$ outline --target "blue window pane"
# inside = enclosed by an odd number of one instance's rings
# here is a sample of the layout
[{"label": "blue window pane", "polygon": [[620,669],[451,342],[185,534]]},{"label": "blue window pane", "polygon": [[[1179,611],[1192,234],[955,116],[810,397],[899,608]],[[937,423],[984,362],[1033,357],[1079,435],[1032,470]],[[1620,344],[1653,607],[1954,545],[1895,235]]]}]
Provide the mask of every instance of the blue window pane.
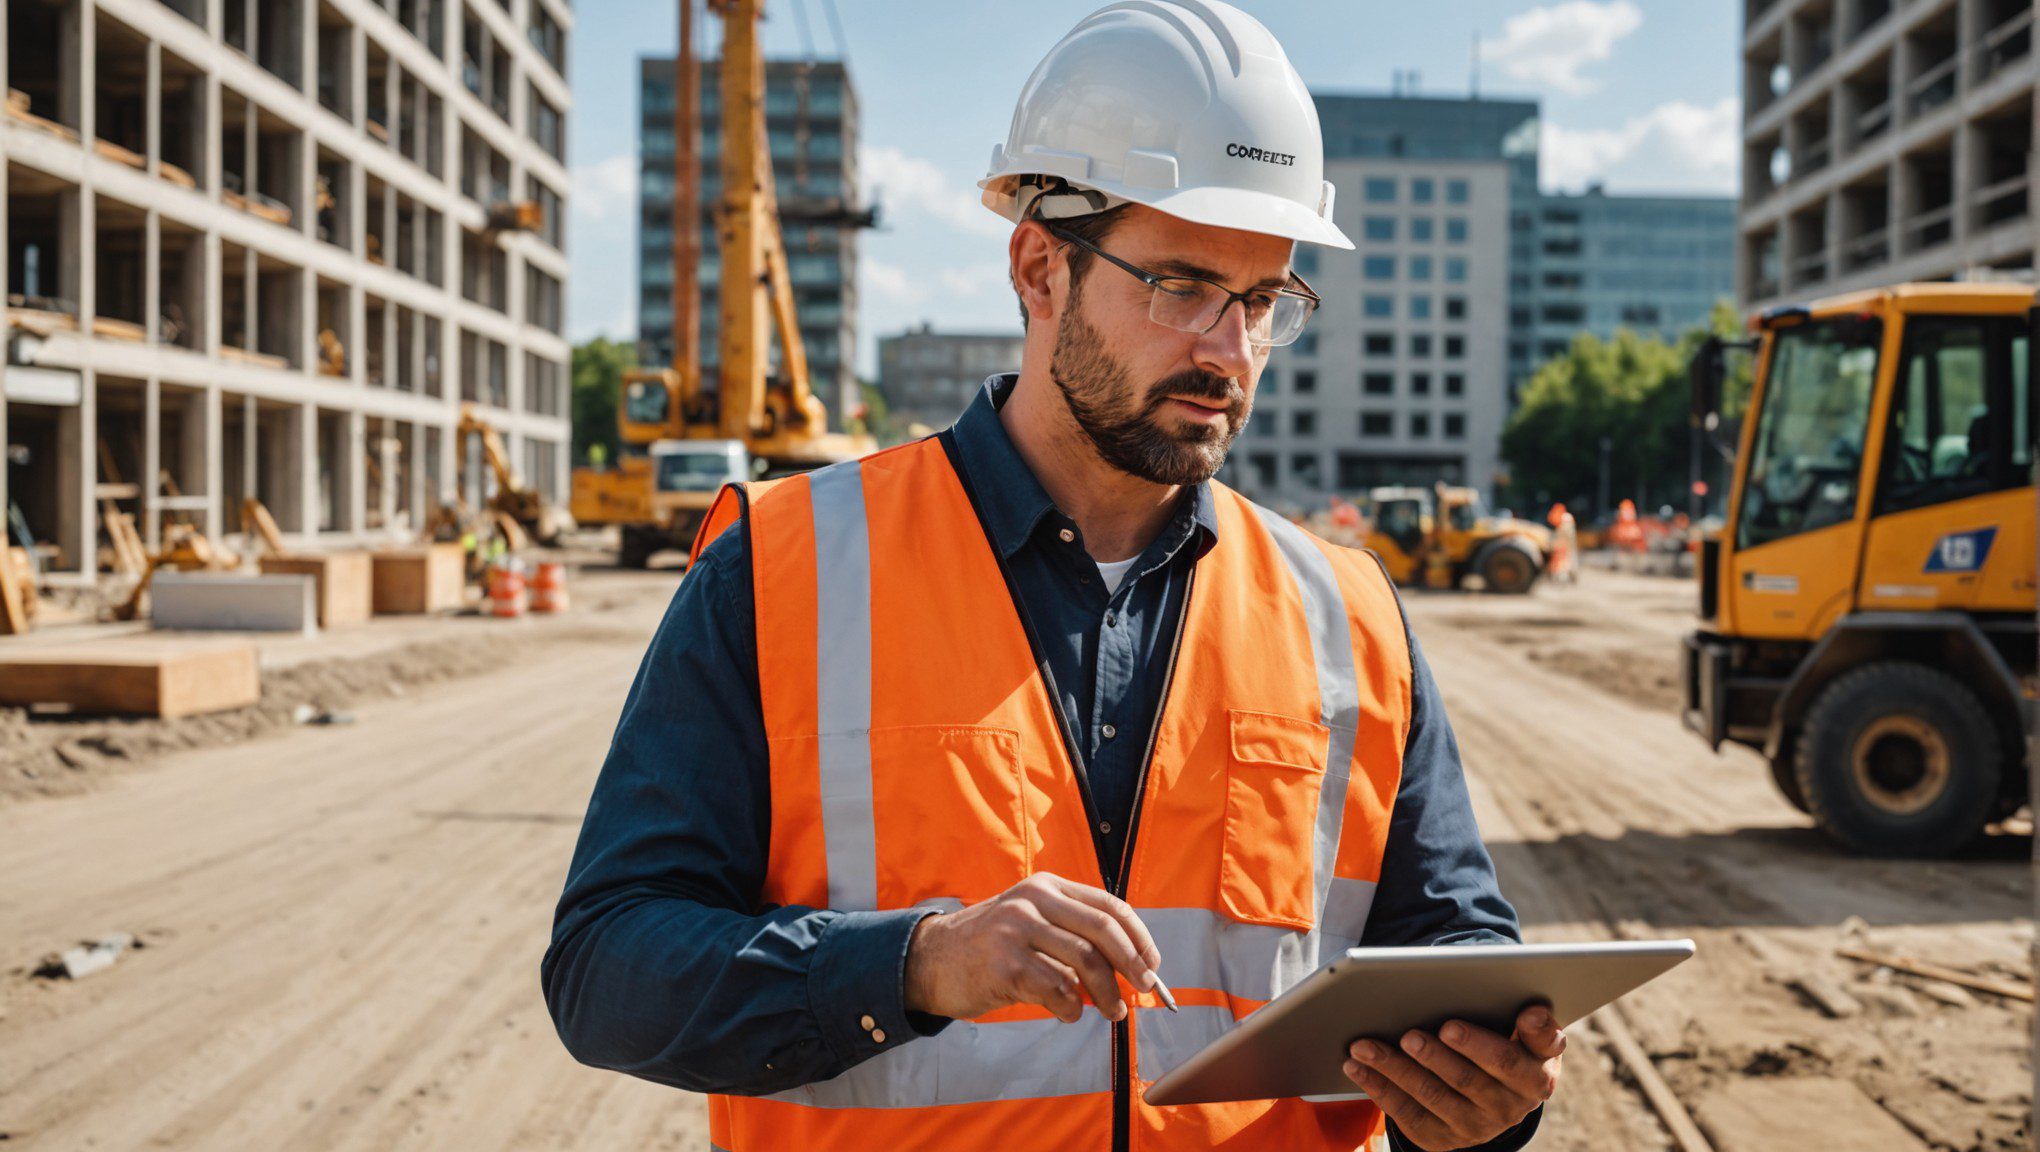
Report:
[{"label": "blue window pane", "polygon": [[1446,238],[1448,242],[1458,243],[1465,242],[1468,236],[1468,221],[1462,217],[1454,217],[1448,219],[1446,223]]},{"label": "blue window pane", "polygon": [[1464,180],[1452,180],[1447,183],[1446,193],[1448,202],[1454,204],[1463,204],[1468,202],[1470,194],[1468,182]]},{"label": "blue window pane", "polygon": [[1363,223],[1364,237],[1370,241],[1393,241],[1396,236],[1396,218],[1387,216],[1367,216]]},{"label": "blue window pane", "polygon": [[1418,178],[1412,180],[1411,189],[1411,200],[1416,203],[1431,203],[1434,198],[1434,181],[1428,178]]},{"label": "blue window pane", "polygon": [[1369,178],[1364,183],[1364,199],[1370,203],[1392,203],[1396,200],[1397,190],[1397,182],[1392,178]]},{"label": "blue window pane", "polygon": [[1369,295],[1363,298],[1363,314],[1370,318],[1389,318],[1393,316],[1394,308],[1394,298],[1386,295]]},{"label": "blue window pane", "polygon": [[1421,242],[1430,242],[1434,237],[1434,220],[1428,217],[1418,217],[1411,220],[1411,240]]},{"label": "blue window pane", "polygon": [[1408,302],[1410,319],[1423,320],[1431,318],[1432,314],[1432,300],[1430,296],[1419,295],[1410,297]]},{"label": "blue window pane", "polygon": [[1302,244],[1296,247],[1291,257],[1291,268],[1295,273],[1307,276],[1319,272],[1319,249],[1316,245]]},{"label": "blue window pane", "polygon": [[1430,257],[1424,256],[1411,257],[1409,264],[1409,277],[1415,281],[1429,281],[1432,276],[1432,261]]},{"label": "blue window pane", "polygon": [[1369,256],[1363,260],[1363,278],[1374,281],[1394,280],[1396,271],[1396,261],[1394,257],[1386,256]]},{"label": "blue window pane", "polygon": [[1446,260],[1445,271],[1446,281],[1455,283],[1464,282],[1467,278],[1467,262],[1462,258],[1453,257]]}]

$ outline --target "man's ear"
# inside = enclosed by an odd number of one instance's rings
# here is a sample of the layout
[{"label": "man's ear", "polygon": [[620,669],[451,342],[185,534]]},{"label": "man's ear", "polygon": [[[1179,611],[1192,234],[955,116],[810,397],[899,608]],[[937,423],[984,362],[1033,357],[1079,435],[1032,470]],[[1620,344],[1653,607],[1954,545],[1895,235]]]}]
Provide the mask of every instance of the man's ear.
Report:
[{"label": "man's ear", "polygon": [[1010,272],[1015,290],[1031,322],[1050,322],[1066,292],[1068,265],[1060,256],[1061,245],[1039,221],[1029,220],[1016,227],[1009,241]]}]

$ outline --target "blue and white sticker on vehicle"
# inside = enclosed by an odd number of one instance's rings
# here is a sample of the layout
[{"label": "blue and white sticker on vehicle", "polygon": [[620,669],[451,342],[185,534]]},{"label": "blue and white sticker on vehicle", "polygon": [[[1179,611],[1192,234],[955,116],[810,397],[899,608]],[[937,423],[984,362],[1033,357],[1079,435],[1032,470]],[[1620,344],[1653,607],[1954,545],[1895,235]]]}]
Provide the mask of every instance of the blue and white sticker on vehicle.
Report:
[{"label": "blue and white sticker on vehicle", "polygon": [[1938,540],[1930,553],[1925,568],[1927,573],[1971,573],[1979,571],[1986,561],[1998,530],[1992,527],[1945,535]]}]

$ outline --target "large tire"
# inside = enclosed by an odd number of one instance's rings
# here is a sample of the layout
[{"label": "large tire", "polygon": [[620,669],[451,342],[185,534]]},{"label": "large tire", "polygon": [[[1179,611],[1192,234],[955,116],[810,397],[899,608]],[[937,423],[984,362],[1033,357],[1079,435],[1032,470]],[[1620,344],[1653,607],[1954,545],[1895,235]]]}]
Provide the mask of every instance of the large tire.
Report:
[{"label": "large tire", "polygon": [[621,529],[619,546],[618,563],[620,567],[640,570],[648,568],[651,557],[664,545],[663,537],[657,533],[627,525]]},{"label": "large tire", "polygon": [[1539,576],[1539,565],[1535,556],[1522,547],[1510,544],[1501,544],[1489,548],[1480,560],[1478,571],[1488,592],[1500,594],[1524,594],[1530,591]]},{"label": "large tire", "polygon": [[1809,710],[1796,752],[1796,777],[1809,812],[1824,830],[1854,852],[1880,856],[1943,857],[1952,854],[1979,836],[1999,799],[2003,759],[1995,724],[1978,697],[1953,677],[1919,664],[1887,660],[1842,675],[1824,689]]},{"label": "large tire", "polygon": [[1789,753],[1782,752],[1769,762],[1772,779],[1783,798],[1797,810],[1805,814],[1809,811],[1808,805],[1800,788],[1793,759]]}]

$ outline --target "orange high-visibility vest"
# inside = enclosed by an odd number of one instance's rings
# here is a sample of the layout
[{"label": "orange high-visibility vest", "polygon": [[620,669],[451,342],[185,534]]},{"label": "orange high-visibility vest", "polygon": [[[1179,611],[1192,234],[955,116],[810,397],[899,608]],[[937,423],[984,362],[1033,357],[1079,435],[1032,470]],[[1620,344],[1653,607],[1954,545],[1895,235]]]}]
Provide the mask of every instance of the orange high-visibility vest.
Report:
[{"label": "orange high-visibility vest", "polygon": [[[1112,1152],[1118,1127],[1126,1149],[1357,1149],[1382,1128],[1372,1102],[1282,1100],[1155,1108],[1139,1100],[1148,1085],[1361,937],[1381,866],[1411,710],[1409,646],[1390,582],[1367,554],[1334,547],[1215,484],[1218,543],[1197,563],[1184,607],[1169,685],[1156,721],[1126,863],[1104,875],[1070,748],[999,563],[941,440],[929,439],[805,475],[726,489],[697,537],[696,551],[741,519],[753,564],[760,685],[770,761],[771,822],[764,902],[843,910],[966,907],[1043,870],[1116,892],[1133,905],[1155,938],[1180,1015],[1121,982],[1133,1011],[1117,1026],[1090,1007],[1069,1025],[1032,1006],[1009,1008],[895,1045],[833,1078],[766,1097],[712,1097],[711,1136],[716,1149],[833,1152],[926,1148]],[[863,1005],[817,1003],[815,1011],[861,1016]]]}]

